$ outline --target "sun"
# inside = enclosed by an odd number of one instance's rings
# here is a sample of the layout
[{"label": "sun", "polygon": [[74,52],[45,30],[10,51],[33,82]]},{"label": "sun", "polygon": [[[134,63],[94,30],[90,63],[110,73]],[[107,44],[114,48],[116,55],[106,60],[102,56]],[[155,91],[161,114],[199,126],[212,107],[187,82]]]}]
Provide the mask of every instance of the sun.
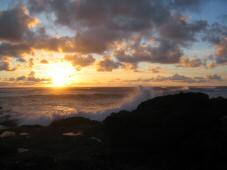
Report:
[{"label": "sun", "polygon": [[49,64],[48,69],[48,76],[51,78],[52,82],[52,86],[57,87],[62,87],[70,85],[73,81],[72,76],[75,71],[75,69],[70,63],[66,62],[61,62],[57,63]]}]

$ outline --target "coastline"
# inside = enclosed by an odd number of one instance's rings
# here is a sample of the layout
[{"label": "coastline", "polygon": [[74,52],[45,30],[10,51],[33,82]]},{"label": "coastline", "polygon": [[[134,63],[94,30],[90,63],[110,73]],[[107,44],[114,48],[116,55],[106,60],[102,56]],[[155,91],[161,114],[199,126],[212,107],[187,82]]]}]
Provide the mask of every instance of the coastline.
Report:
[{"label": "coastline", "polygon": [[226,162],[221,160],[227,150],[225,145],[227,141],[227,111],[226,107],[227,103],[227,99],[221,98],[210,98],[206,95],[201,93],[179,93],[179,94],[156,97],[142,103],[134,111],[121,111],[117,113],[113,113],[102,122],[94,121],[85,118],[77,117],[60,120],[54,122],[48,126],[44,127],[39,125],[30,126],[12,127],[8,129],[0,130],[0,140],[1,158],[0,165],[6,169],[48,169],[51,167],[59,169],[118,169],[167,169],[172,168],[191,169],[213,167],[215,170],[218,167],[227,167]]},{"label": "coastline", "polygon": [[99,121],[103,121],[107,117],[113,112],[119,112],[122,110],[134,111],[140,103],[158,96],[162,96],[184,92],[184,93],[193,92],[197,93],[200,92],[207,94],[212,98],[220,96],[227,98],[227,89],[223,87],[207,88],[203,88],[195,87],[197,88],[180,87],[176,88],[174,87],[170,88],[158,87],[149,87],[137,86],[139,87],[127,88],[118,87],[114,88],[109,87],[103,88],[81,88],[73,89],[75,88],[53,89],[51,90],[47,88],[37,89],[36,88],[26,89],[21,88],[17,89],[6,89],[0,90],[0,101],[2,108],[0,111],[0,125],[3,121],[1,120],[5,119],[4,124],[12,126],[16,124],[21,125],[39,125],[46,126],[50,125],[53,121],[77,116]]}]

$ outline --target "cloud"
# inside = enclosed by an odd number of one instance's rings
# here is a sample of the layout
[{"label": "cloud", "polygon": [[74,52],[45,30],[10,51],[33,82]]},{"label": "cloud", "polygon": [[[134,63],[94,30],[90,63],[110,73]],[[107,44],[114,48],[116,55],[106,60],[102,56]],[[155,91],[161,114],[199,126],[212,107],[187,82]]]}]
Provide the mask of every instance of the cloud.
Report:
[{"label": "cloud", "polygon": [[212,75],[208,75],[205,77],[190,77],[183,75],[179,74],[175,74],[171,76],[158,76],[154,78],[147,78],[145,79],[141,78],[134,80],[129,80],[129,82],[140,82],[144,83],[161,82],[168,81],[172,82],[185,83],[207,83],[212,82],[223,81],[222,77],[216,74]]},{"label": "cloud", "polygon": [[223,37],[227,37],[227,26],[219,23],[213,23],[213,24],[209,26],[205,32],[203,39],[213,44],[217,44],[221,42],[223,39]]},{"label": "cloud", "polygon": [[28,61],[28,67],[31,68],[34,66],[34,59],[32,58],[31,57]]},{"label": "cloud", "polygon": [[217,44],[216,45],[216,57],[217,55],[216,62],[219,64],[226,64],[227,62],[227,35],[224,39]]},{"label": "cloud", "polygon": [[62,36],[62,37],[51,36],[47,33],[45,28],[41,27],[37,32],[34,32],[32,39],[26,41],[32,48],[37,49],[41,49],[50,51],[61,52],[75,52],[76,50],[76,45],[75,38],[73,37]]},{"label": "cloud", "polygon": [[31,43],[30,45],[27,43],[14,44],[8,43],[3,43],[1,44],[0,45],[0,59],[2,55],[3,56],[8,56],[18,58],[18,59],[22,58],[23,54],[30,52],[31,52],[32,48],[31,47]]},{"label": "cloud", "polygon": [[193,77],[193,78],[185,76],[178,74],[176,74],[168,78],[167,76],[167,80],[168,79],[171,81],[179,82],[194,83],[202,83],[214,81],[222,81],[222,80],[221,76],[217,75],[218,74],[213,75],[209,75],[205,77]]},{"label": "cloud", "polygon": [[91,55],[87,55],[87,56],[75,54],[76,55],[67,55],[63,58],[66,60],[71,62],[74,67],[78,70],[79,70],[83,67],[89,66],[93,64],[95,62],[95,58]]},{"label": "cloud", "polygon": [[[70,26],[74,28],[78,22],[82,25],[91,26],[99,26],[104,24],[110,28],[133,30],[137,30],[144,29],[144,27],[150,27],[151,22],[149,21],[158,22],[156,23],[163,21],[169,15],[169,11],[161,1],[157,0],[150,1],[148,0],[142,0],[138,1],[134,0],[98,0],[94,2],[93,0],[80,1],[74,0],[70,1],[54,0],[30,0],[30,8],[37,12],[50,11],[54,12],[56,16],[56,21],[61,24]],[[160,9],[162,11],[160,14]]]},{"label": "cloud", "polygon": [[202,20],[191,22],[188,21],[187,17],[181,15],[177,15],[168,19],[165,23],[161,25],[160,30],[160,34],[164,37],[168,39],[170,39],[176,43],[183,45],[187,45],[187,43],[196,41],[195,35],[200,32],[205,30],[208,25],[206,21]]},{"label": "cloud", "polygon": [[48,64],[49,62],[45,59],[43,59],[39,62],[42,64]]},{"label": "cloud", "polygon": [[[21,37],[24,41],[19,44],[12,44],[6,43],[0,44],[0,56],[6,55],[19,58],[25,53],[31,53],[35,49],[41,49],[53,51],[59,51],[73,53],[77,52],[86,55],[93,53],[101,54],[105,57],[107,51],[114,54],[113,56],[117,61],[123,65],[132,65],[135,69],[140,62],[144,62],[168,64],[178,63],[183,53],[181,49],[181,45],[186,45],[187,43],[196,41],[195,35],[205,29],[208,24],[204,21],[197,21],[189,22],[187,18],[180,14],[173,14],[172,9],[188,6],[195,6],[199,4],[199,1],[168,1],[165,3],[159,0],[142,0],[138,1],[134,0],[99,0],[95,1],[91,0],[82,1],[74,0],[70,1],[54,0],[29,0],[29,8],[34,14],[41,13],[50,13],[54,14],[56,23],[77,31],[75,31],[75,37],[52,37],[47,34],[44,28],[40,28],[33,32],[29,31],[33,24],[35,26],[39,23],[38,19],[31,16],[26,7],[15,8],[6,12],[19,11],[26,16],[26,21],[23,28],[24,32],[31,38]],[[67,59],[79,67],[87,66],[95,61],[90,57],[84,57],[72,56]],[[120,50],[116,50],[113,46],[116,42],[127,42],[129,46]],[[148,42],[144,47],[144,42],[148,39],[155,39],[159,45],[154,46]],[[134,40],[130,38],[137,34],[141,38]],[[154,35],[154,31],[158,36]]]},{"label": "cloud", "polygon": [[143,41],[144,40],[140,39],[128,44],[125,48],[115,51],[114,55],[115,55],[120,62],[127,63],[135,64],[136,65],[141,62],[149,62],[154,63],[169,64],[178,63],[182,55],[183,55],[181,49],[174,43],[170,40],[166,40],[162,39],[158,41],[158,46],[154,46],[153,43],[149,43],[145,45],[144,46]]},{"label": "cloud", "polygon": [[[0,39],[5,40],[0,45],[0,57],[5,56],[10,56],[18,59],[23,59],[24,54],[28,54],[32,55],[34,50],[44,50],[70,53],[64,58],[69,61],[78,69],[88,66],[94,63],[95,59],[90,55],[94,53],[102,55],[103,59],[98,64],[98,70],[107,71],[111,71],[118,68],[130,68],[137,70],[138,64],[142,62],[165,64],[180,64],[185,67],[199,67],[201,63],[199,59],[186,60],[181,61],[182,56],[184,56],[184,48],[198,40],[198,34],[202,32],[208,34],[205,39],[210,42],[215,40],[221,42],[221,36],[213,37],[213,31],[220,31],[223,36],[225,33],[224,25],[222,29],[218,24],[209,26],[207,22],[203,20],[196,20],[190,21],[188,16],[183,15],[183,11],[199,8],[205,0],[168,0],[164,1],[156,0],[99,0],[72,0],[68,1],[58,0],[28,0],[28,7],[21,5],[11,9],[0,12],[0,23],[6,23],[6,28],[0,28]],[[39,19],[32,16],[38,14],[51,15],[51,22],[55,22],[56,26],[63,26],[68,28],[75,34],[70,37],[64,36],[52,36],[47,33],[43,26],[37,27],[40,23]],[[116,48],[116,43],[127,44],[121,48]],[[110,55],[112,59],[104,58]],[[9,28],[9,32],[5,33]]]},{"label": "cloud", "polygon": [[117,69],[121,67],[122,65],[121,63],[114,61],[109,57],[105,57],[104,59],[99,62],[98,61],[97,67],[97,71],[106,71],[110,72],[114,70],[115,69]]},{"label": "cloud", "polygon": [[212,62],[216,65],[226,64],[227,62],[227,26],[222,24],[216,23],[214,23],[207,29],[206,34],[205,34],[203,39],[208,41],[209,42],[213,45],[215,46],[215,51],[214,58],[215,62]]},{"label": "cloud", "polygon": [[115,41],[126,39],[135,33],[142,33],[154,30],[161,32],[162,39],[167,38],[174,38],[181,43],[187,40],[193,41],[195,39],[194,35],[204,29],[207,25],[206,21],[196,21],[189,24],[186,20],[182,20],[182,15],[174,15],[172,11],[174,9],[185,8],[186,6],[191,7],[200,6],[200,0],[190,0],[192,1],[184,0],[169,0],[165,1],[155,0],[139,0],[141,1],[133,0],[99,0],[95,1],[91,0],[82,1],[74,0],[70,1],[54,0],[29,0],[29,7],[35,12],[53,13],[55,15],[57,23],[75,30],[77,34],[75,38],[75,42],[78,50],[82,52],[90,53],[95,52],[100,53],[108,49],[109,45]]},{"label": "cloud", "polygon": [[169,77],[165,77],[159,78],[161,80],[162,78],[165,82],[167,80],[175,82],[179,82],[192,83],[200,83],[207,82],[206,78],[202,77],[193,77],[193,78],[178,74],[174,74],[174,75]]},{"label": "cloud", "polygon": [[1,11],[0,12],[0,26],[1,24],[0,31],[0,40],[3,41],[13,41],[13,42],[17,41],[21,41],[27,38],[32,34],[30,28],[32,28],[38,25],[40,23],[39,22],[38,18],[32,17],[29,13],[28,9],[23,5],[21,5],[17,7],[9,10]]},{"label": "cloud", "polygon": [[216,61],[212,61],[208,63],[207,64],[207,68],[211,69],[216,67],[217,65]]},{"label": "cloud", "polygon": [[12,78],[8,80],[12,81],[16,81],[31,82],[36,83],[45,82],[49,82],[52,80],[48,78],[39,78],[35,76],[35,72],[33,71],[32,71],[26,76],[20,76],[16,78]]},{"label": "cloud", "polygon": [[[70,28],[73,30],[77,29],[77,35],[75,38],[76,45],[79,52],[90,53],[95,52],[100,53],[106,50],[111,43],[122,38],[126,38],[135,32],[141,32],[152,29],[153,25],[159,24],[165,21],[169,16],[169,11],[160,1],[156,0],[152,2],[147,0],[143,0],[137,1],[133,0],[102,0],[92,1],[94,0],[80,1],[75,0],[73,1],[51,0],[31,0],[30,3],[31,9],[34,9],[35,11],[50,12],[50,11],[55,14],[57,23]],[[160,13],[160,9],[162,12]]]},{"label": "cloud", "polygon": [[102,53],[106,50],[116,41],[127,39],[132,35],[136,33],[143,33],[147,31],[151,31],[167,21],[171,16],[170,10],[166,4],[161,1],[157,0],[150,1],[148,0],[142,0],[138,1],[134,0],[123,0],[125,1],[117,0],[104,0],[92,1],[94,0],[80,1],[75,0],[73,1],[49,0],[30,0],[30,8],[35,11],[44,12],[52,12],[55,14],[57,23],[70,28],[75,31],[76,28],[75,44],[77,52],[90,53]]},{"label": "cloud", "polygon": [[[24,76],[20,76],[16,78],[17,81],[25,81],[26,79],[26,77]],[[8,80],[14,81],[16,80],[13,78],[11,78]]]},{"label": "cloud", "polygon": [[194,58],[190,60],[189,58],[183,57],[180,59],[180,66],[183,67],[193,68],[203,66],[204,65],[200,59],[196,58]]},{"label": "cloud", "polygon": [[160,67],[154,67],[149,69],[152,73],[156,74],[161,72],[162,71]]},{"label": "cloud", "polygon": [[11,64],[7,61],[0,61],[0,71],[14,71],[18,68],[14,67],[13,68],[9,65]]},{"label": "cloud", "polygon": [[73,38],[65,37],[52,37],[47,34],[44,28],[40,28],[37,32],[33,32],[33,35],[28,39],[23,40],[23,42],[17,43],[13,43],[5,42],[0,44],[0,57],[3,56],[8,56],[19,59],[23,59],[23,55],[28,54],[33,55],[34,50],[45,50],[57,52],[74,52],[76,51],[75,47],[75,43]]},{"label": "cloud", "polygon": [[219,75],[215,74],[213,75],[209,75],[206,77],[210,80],[214,80],[221,81],[224,79]]}]

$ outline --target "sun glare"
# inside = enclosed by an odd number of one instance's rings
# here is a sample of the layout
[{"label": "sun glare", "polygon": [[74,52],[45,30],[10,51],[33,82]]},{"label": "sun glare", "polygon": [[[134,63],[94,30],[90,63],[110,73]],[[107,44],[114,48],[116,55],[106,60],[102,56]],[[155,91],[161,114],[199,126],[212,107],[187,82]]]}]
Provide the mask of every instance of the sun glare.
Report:
[{"label": "sun glare", "polygon": [[70,85],[73,82],[72,75],[75,71],[74,67],[69,63],[67,62],[60,62],[58,63],[50,64],[49,67],[48,72],[48,76],[50,76],[52,80],[52,86],[57,87],[62,87]]}]

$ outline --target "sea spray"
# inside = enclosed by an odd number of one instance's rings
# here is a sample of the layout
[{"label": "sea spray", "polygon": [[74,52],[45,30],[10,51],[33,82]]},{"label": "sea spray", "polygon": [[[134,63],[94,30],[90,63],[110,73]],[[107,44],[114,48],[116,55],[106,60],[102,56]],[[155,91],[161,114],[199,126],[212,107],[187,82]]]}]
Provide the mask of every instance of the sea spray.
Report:
[{"label": "sea spray", "polygon": [[132,110],[136,109],[138,105],[142,102],[157,96],[162,95],[162,92],[158,90],[154,90],[153,88],[149,87],[144,87],[141,86],[133,88],[133,89],[128,95],[127,97],[123,99],[121,103],[118,107],[114,107],[110,109],[101,111],[99,112],[79,112],[81,111],[69,113],[64,115],[56,112],[50,115],[35,115],[29,116],[26,114],[20,115],[19,113],[16,117],[19,123],[19,125],[44,125],[42,126],[49,125],[52,121],[63,119],[77,116],[78,117],[83,117],[88,118],[94,120],[101,121],[111,114],[111,113],[118,112],[122,110],[132,111]]},{"label": "sea spray", "polygon": [[112,113],[115,113],[123,110],[130,111],[131,111],[137,108],[138,105],[144,101],[155,97],[158,96],[162,95],[162,91],[160,90],[154,90],[154,89],[150,87],[146,87],[138,86],[140,87],[136,87],[132,93],[126,98],[118,108],[113,108],[109,110],[105,110],[105,111],[93,114],[87,113],[82,113],[78,115],[89,118],[93,120],[103,121],[101,120],[103,120]]},{"label": "sea spray", "polygon": [[217,96],[227,97],[227,88],[209,88],[169,87],[163,88],[157,87],[155,88],[138,86],[134,88],[110,88],[112,87],[104,88],[74,88],[64,89],[64,91],[59,91],[57,90],[44,88],[40,89],[34,88],[36,89],[0,89],[0,125],[8,125],[12,126],[16,123],[20,125],[49,125],[52,121],[77,116],[84,117],[95,120],[101,121],[114,112],[118,112],[122,110],[133,111],[140,103],[153,97],[177,93],[180,91],[190,92],[189,91],[195,92],[199,91],[207,94],[211,97],[219,97]]}]

